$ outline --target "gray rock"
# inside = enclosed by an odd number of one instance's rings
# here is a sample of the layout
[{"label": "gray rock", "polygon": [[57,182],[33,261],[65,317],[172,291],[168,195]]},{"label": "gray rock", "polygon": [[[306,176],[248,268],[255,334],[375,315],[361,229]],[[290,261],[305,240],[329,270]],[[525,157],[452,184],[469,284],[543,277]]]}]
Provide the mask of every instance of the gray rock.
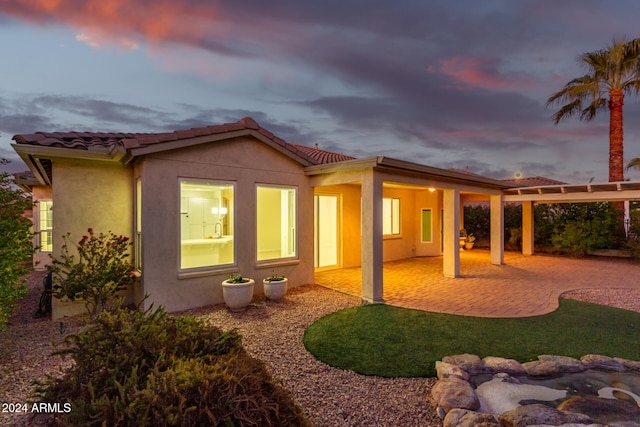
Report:
[{"label": "gray rock", "polygon": [[446,416],[443,421],[443,427],[499,427],[499,424],[495,417],[489,414],[481,413],[463,409],[452,409]]},{"label": "gray rock", "polygon": [[628,370],[635,372],[640,372],[640,362],[638,361],[634,361],[626,359],[618,358],[614,358],[614,360],[620,363]]},{"label": "gray rock", "polygon": [[431,391],[431,395],[437,406],[442,408],[447,413],[452,409],[457,408],[475,410],[480,407],[480,403],[473,387],[466,381],[453,377],[447,377],[436,382]]},{"label": "gray rock", "polygon": [[586,415],[578,413],[562,412],[552,407],[540,404],[532,404],[518,407],[499,416],[500,427],[522,427],[534,425],[544,425],[559,426],[563,424],[592,424],[593,420]]},{"label": "gray rock", "polygon": [[602,355],[590,354],[581,357],[580,360],[586,365],[588,369],[599,369],[610,370],[620,372],[624,372],[626,369],[624,365],[620,362],[610,357]]},{"label": "gray rock", "polygon": [[437,374],[438,379],[441,379],[451,377],[455,377],[463,380],[468,381],[470,376],[466,371],[459,367],[455,365],[446,362],[436,361],[435,366]]},{"label": "gray rock", "polygon": [[512,375],[524,375],[526,372],[524,368],[521,363],[513,359],[509,359],[497,357],[489,356],[482,359],[484,363],[484,367],[486,371],[493,373],[506,373]]},{"label": "gray rock", "polygon": [[465,354],[454,355],[452,356],[447,356],[442,359],[443,362],[452,364],[457,366],[466,371],[470,374],[473,375],[481,373],[484,371],[484,363],[477,355]]},{"label": "gray rock", "polygon": [[549,361],[537,360],[538,361],[527,362],[523,364],[525,370],[527,375],[534,377],[557,376],[562,373],[562,369],[557,363]]},{"label": "gray rock", "polygon": [[587,368],[584,363],[577,359],[571,357],[563,356],[545,355],[541,355],[537,358],[542,361],[546,361],[556,363],[560,367],[563,372],[569,373],[584,372]]},{"label": "gray rock", "polygon": [[569,412],[585,414],[597,422],[606,424],[614,422],[640,422],[640,407],[623,400],[602,398],[594,396],[576,396],[563,402],[558,406],[558,410],[565,412]]}]

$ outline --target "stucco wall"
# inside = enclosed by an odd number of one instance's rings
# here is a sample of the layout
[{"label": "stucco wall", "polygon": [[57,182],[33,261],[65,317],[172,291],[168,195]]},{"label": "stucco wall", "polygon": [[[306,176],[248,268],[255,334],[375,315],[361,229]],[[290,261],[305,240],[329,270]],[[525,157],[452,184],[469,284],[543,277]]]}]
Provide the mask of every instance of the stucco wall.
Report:
[{"label": "stucco wall", "polygon": [[[52,173],[53,178],[52,189],[54,204],[53,227],[53,256],[57,258],[61,255],[62,236],[71,233],[70,239],[75,243],[87,234],[87,228],[92,228],[96,234],[110,231],[132,237],[133,232],[132,227],[133,198],[132,191],[132,171],[130,167],[125,167],[118,163],[110,163],[84,160],[62,159],[54,159]],[[84,305],[67,306],[54,299],[53,306],[53,319],[84,311]]]},{"label": "stucco wall", "polygon": [[[142,159],[137,169],[142,181],[143,280],[144,288],[151,296],[147,303],[163,304],[170,312],[223,302],[221,283],[233,273],[256,279],[255,294],[263,293],[262,279],[270,275],[273,270],[288,277],[290,287],[313,283],[313,190],[310,186],[301,165],[263,143],[250,138],[230,140],[148,155]],[[237,266],[221,269],[212,268],[179,272],[180,219],[179,214],[179,178],[234,182],[235,231],[234,236]],[[298,223],[297,229],[298,259],[278,262],[256,262],[256,187],[257,183],[297,187]]]}]

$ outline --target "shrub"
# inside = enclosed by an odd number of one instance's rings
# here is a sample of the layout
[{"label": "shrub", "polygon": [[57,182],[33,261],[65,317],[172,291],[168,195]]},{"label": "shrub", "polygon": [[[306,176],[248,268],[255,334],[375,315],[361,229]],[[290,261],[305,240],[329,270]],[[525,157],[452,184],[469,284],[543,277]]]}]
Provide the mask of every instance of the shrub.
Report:
[{"label": "shrub", "polygon": [[[31,221],[23,216],[23,212],[31,208],[31,201],[24,193],[14,187],[8,173],[0,173],[0,318],[0,329],[4,328],[13,309],[16,301],[27,293],[22,276],[31,270],[31,257],[34,250],[31,229]],[[8,163],[5,159],[0,159],[0,165]]]},{"label": "shrub", "polygon": [[110,310],[118,306],[120,302],[117,293],[135,282],[135,276],[132,265],[129,261],[128,248],[131,244],[129,237],[115,235],[111,231],[106,235],[102,233],[96,236],[92,228],[88,228],[88,233],[75,246],[79,258],[69,251],[70,233],[63,237],[62,253],[59,259],[53,258],[48,270],[54,274],[55,280],[53,287],[53,293],[58,298],[67,298],[72,301],[78,298],[84,299],[88,311],[92,318],[105,309]]},{"label": "shrub", "polygon": [[62,425],[157,426],[197,426],[201,425],[222,426],[308,426],[308,422],[285,390],[273,383],[264,365],[246,353],[241,344],[241,337],[235,330],[224,332],[190,316],[170,316],[162,308],[144,313],[122,309],[101,313],[87,331],[65,338],[66,347],[55,354],[72,356],[76,364],[66,370],[61,378],[48,377],[47,381],[38,388],[38,401],[70,402],[72,411],[55,420]]}]

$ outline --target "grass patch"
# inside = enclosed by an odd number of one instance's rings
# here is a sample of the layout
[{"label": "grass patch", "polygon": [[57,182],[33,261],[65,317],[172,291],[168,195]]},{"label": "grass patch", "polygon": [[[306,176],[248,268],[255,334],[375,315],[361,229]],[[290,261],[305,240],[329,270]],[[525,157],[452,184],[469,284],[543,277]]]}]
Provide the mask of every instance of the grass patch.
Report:
[{"label": "grass patch", "polygon": [[435,362],[446,356],[464,353],[476,354],[481,357],[494,356],[516,359],[521,362],[536,360],[538,355],[548,354],[578,357],[587,354],[596,354],[640,360],[640,313],[561,298],[559,309],[547,315],[523,318],[483,318],[434,313],[383,305],[368,305],[341,310],[319,319],[308,328],[304,337],[305,347],[318,359],[330,365],[363,374],[387,377],[418,377],[435,376]]}]

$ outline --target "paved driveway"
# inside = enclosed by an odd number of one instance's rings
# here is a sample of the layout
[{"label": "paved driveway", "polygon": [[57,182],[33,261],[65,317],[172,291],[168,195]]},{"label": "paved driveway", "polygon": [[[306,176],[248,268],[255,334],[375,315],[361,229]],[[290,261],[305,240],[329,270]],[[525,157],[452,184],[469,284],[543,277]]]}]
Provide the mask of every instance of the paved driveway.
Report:
[{"label": "paved driveway", "polygon": [[[526,256],[510,252],[505,253],[505,265],[497,266],[491,264],[489,251],[475,249],[461,252],[461,278],[454,279],[442,277],[442,257],[423,257],[385,263],[383,298],[386,304],[435,312],[484,317],[522,317],[546,314],[558,308],[558,297],[565,291],[584,288],[629,288],[640,289],[640,263],[629,259],[599,258],[575,259],[542,255]],[[315,273],[315,280],[317,284],[356,296],[361,296],[361,268],[349,268]]]}]

